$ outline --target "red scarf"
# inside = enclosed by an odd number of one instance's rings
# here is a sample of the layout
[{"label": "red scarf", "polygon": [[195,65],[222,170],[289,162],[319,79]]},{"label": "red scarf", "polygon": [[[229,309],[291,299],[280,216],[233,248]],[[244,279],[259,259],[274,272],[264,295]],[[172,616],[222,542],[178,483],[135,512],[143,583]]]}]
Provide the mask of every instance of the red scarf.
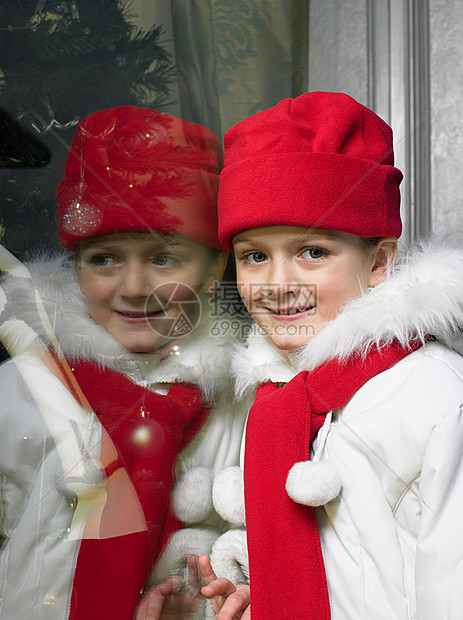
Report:
[{"label": "red scarf", "polygon": [[337,358],[309,372],[301,372],[284,387],[278,390],[276,384],[267,384],[258,389],[256,400],[250,412],[246,432],[245,470],[245,503],[250,572],[252,620],[329,620],[330,614],[328,591],[319,535],[314,508],[296,503],[286,493],[285,486],[288,473],[296,462],[308,460],[311,443],[321,427],[328,412],[343,406],[368,380],[392,366],[422,344],[414,342],[405,348],[395,343],[380,350],[373,348],[365,358],[355,356],[341,364]]},{"label": "red scarf", "polygon": [[[130,620],[133,616],[140,593],[148,578],[152,568],[172,533],[182,526],[169,512],[169,498],[173,483],[175,462],[178,454],[197,433],[209,411],[198,388],[192,385],[175,384],[166,395],[161,395],[137,385],[121,373],[105,370],[89,362],[82,362],[74,366],[74,375],[109,437],[107,452],[112,448],[117,457],[106,466],[107,484],[123,472],[129,478],[136,494],[122,505],[108,500],[101,521],[101,528],[120,529],[120,533],[114,536],[82,540],[77,560],[69,620]],[[137,504],[147,524],[143,532],[131,529],[131,515],[136,514]],[[127,522],[128,532],[124,534],[123,525]],[[103,440],[103,463],[105,445]]]}]

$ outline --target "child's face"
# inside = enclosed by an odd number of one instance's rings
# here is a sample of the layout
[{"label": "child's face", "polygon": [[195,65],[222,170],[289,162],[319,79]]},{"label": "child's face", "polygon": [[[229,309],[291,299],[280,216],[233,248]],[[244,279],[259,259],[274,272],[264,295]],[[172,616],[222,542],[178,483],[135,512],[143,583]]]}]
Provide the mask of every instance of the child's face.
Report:
[{"label": "child's face", "polygon": [[[385,258],[379,255],[384,239],[375,250],[368,252],[364,249],[360,238],[349,233],[289,226],[272,226],[247,230],[235,236],[233,240],[236,258],[238,287],[244,302],[253,318],[263,331],[268,334],[278,348],[289,351],[297,349],[306,343],[337,315],[348,301],[359,296],[363,290],[379,283],[386,274],[388,248],[385,248]],[[391,241],[391,247],[396,248],[396,242]]]},{"label": "child's face", "polygon": [[194,326],[199,310],[196,294],[207,291],[215,280],[220,280],[223,271],[224,255],[214,256],[208,247],[182,237],[145,233],[120,233],[93,238],[79,248],[76,266],[80,288],[85,296],[90,316],[129,351],[144,353],[151,352],[175,338],[175,333],[172,329],[180,315],[186,315],[187,321]]}]

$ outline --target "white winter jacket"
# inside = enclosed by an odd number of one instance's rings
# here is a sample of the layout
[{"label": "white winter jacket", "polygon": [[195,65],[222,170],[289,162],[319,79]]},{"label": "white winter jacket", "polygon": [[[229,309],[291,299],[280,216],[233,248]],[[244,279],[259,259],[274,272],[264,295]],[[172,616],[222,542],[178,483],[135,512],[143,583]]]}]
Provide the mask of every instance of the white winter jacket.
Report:
[{"label": "white winter jacket", "polygon": [[[238,394],[253,392],[257,384],[268,381],[287,382],[301,370],[310,370],[337,356],[343,357],[396,339],[405,344],[413,337],[435,336],[438,340],[427,343],[392,367],[368,381],[342,409],[334,411],[331,423],[327,422],[314,443],[315,459],[332,461],[341,477],[341,491],[337,497],[316,510],[326,571],[333,620],[461,620],[463,616],[463,411],[463,358],[448,346],[459,338],[458,328],[463,324],[463,252],[443,246],[426,245],[411,252],[382,284],[353,301],[297,354],[288,356],[277,350],[266,336],[256,333],[235,354],[234,364]],[[300,575],[294,575],[295,596]]]},{"label": "white winter jacket", "polygon": [[190,552],[208,553],[217,536],[227,527],[212,510],[213,474],[238,463],[245,411],[233,407],[227,363],[232,334],[211,336],[211,322],[206,305],[201,323],[190,335],[180,340],[172,355],[160,361],[159,356],[130,354],[88,316],[84,299],[78,287],[72,262],[61,257],[28,264],[33,280],[10,276],[0,284],[0,329],[2,337],[15,355],[0,368],[0,616],[6,620],[43,619],[63,620],[68,617],[73,577],[86,515],[85,502],[88,489],[90,506],[100,487],[102,493],[99,445],[104,430],[93,412],[83,410],[56,377],[45,367],[40,358],[45,348],[34,339],[38,335],[48,347],[49,337],[38,312],[34,288],[38,291],[57,340],[68,362],[91,360],[106,368],[124,373],[138,385],[163,393],[175,382],[197,384],[213,407],[200,432],[179,457],[177,475],[198,479],[203,499],[192,506],[181,493],[175,493],[175,507],[181,520],[203,527],[178,531],[157,566],[153,580],[161,581],[182,569]]}]

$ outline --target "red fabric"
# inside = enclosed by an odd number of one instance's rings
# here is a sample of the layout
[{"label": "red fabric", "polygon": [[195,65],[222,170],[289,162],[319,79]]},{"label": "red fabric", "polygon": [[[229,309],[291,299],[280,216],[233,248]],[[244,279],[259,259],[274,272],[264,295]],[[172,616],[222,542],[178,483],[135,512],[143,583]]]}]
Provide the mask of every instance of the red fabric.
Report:
[{"label": "red fabric", "polygon": [[347,232],[365,237],[400,236],[401,232],[399,185],[403,175],[394,165],[392,129],[374,113],[347,95],[341,93],[311,92],[292,99],[285,99],[274,107],[252,116],[237,124],[225,134],[225,166],[220,178],[219,199],[219,238],[224,247],[232,251],[232,235],[245,230],[264,226],[281,225],[321,228]]},{"label": "red fabric", "polygon": [[329,601],[324,566],[314,508],[295,503],[286,493],[285,486],[288,472],[296,462],[309,460],[310,445],[323,423],[327,412],[342,407],[365,382],[393,365],[421,345],[414,342],[408,349],[395,344],[379,350],[373,349],[365,359],[356,356],[343,364],[334,359],[310,372],[302,372],[281,389],[270,383],[261,387],[249,415],[246,432],[245,470],[244,468],[246,517],[250,572],[252,618],[258,620],[277,618],[284,620],[328,620],[330,616]]},{"label": "red fabric", "polygon": [[[99,369],[91,363],[82,363],[75,366],[74,374],[117,451],[117,458],[109,457],[109,465],[103,449],[102,460],[109,480],[122,470],[127,473],[136,493],[128,502],[136,502],[141,506],[146,524],[145,531],[132,531],[108,538],[82,540],[79,551],[73,587],[70,620],[131,620],[142,589],[146,583],[152,567],[172,533],[182,526],[169,512],[169,501],[177,455],[199,429],[209,410],[204,407],[201,394],[196,387],[179,384],[172,387],[167,396],[159,395],[135,384],[122,374]],[[107,523],[109,528],[119,521],[123,524],[136,508],[127,504],[109,508],[110,515],[103,512],[102,527]]]},{"label": "red fabric", "polygon": [[73,248],[78,242],[91,237],[124,231],[154,231],[167,234],[177,234],[218,249],[222,249],[218,241],[216,204],[219,174],[223,164],[223,148],[217,136],[207,128],[151,109],[144,109],[133,106],[122,106],[116,108],[95,112],[81,122],[72,143],[63,178],[57,189],[60,239],[64,247]]}]

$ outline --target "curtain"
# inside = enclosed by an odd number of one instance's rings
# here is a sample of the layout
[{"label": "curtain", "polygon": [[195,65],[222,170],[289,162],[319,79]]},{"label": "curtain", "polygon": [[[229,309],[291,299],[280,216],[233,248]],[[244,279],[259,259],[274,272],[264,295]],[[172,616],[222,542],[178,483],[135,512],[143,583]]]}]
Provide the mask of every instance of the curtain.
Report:
[{"label": "curtain", "polygon": [[309,0],[165,0],[154,2],[143,0],[131,0],[132,18],[137,27],[147,29],[153,24],[162,24],[164,32],[164,45],[173,55],[176,77],[168,112],[208,126],[220,136],[233,125],[248,116],[273,105],[285,97],[294,97],[307,91],[308,66]]},{"label": "curtain", "polygon": [[205,124],[221,135],[233,125],[248,116],[273,105],[285,97],[293,97],[305,92],[307,81],[308,0],[172,0],[172,22],[180,101],[181,115],[188,120]]}]

